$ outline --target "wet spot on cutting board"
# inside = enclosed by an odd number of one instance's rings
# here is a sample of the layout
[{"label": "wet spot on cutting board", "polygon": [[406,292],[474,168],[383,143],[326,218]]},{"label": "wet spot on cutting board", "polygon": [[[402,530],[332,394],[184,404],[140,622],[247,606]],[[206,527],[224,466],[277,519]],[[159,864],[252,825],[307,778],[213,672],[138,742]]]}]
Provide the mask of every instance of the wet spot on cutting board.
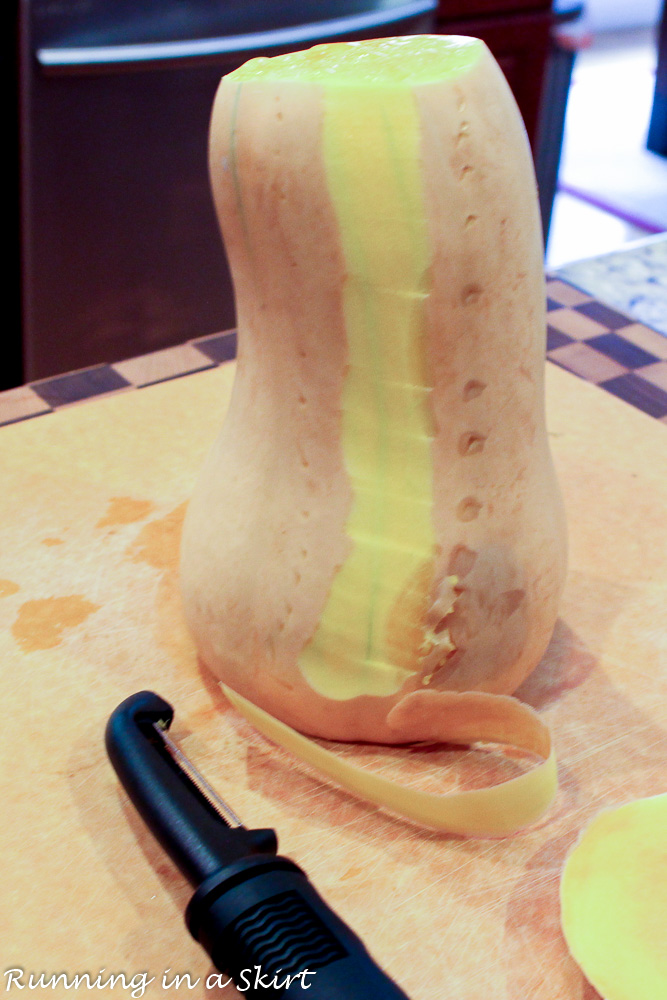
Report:
[{"label": "wet spot on cutting board", "polygon": [[42,544],[48,547],[58,546],[59,545],[64,544],[64,540],[56,537],[48,537],[41,540],[41,544]]},{"label": "wet spot on cutting board", "polygon": [[187,505],[183,503],[177,507],[164,517],[150,522],[144,526],[137,538],[128,550],[128,555],[136,562],[144,562],[159,570],[176,570],[179,560],[181,531]]},{"label": "wet spot on cutting board", "polygon": [[20,607],[18,615],[11,629],[13,635],[21,649],[25,652],[49,649],[59,645],[63,637],[63,632],[82,624],[90,614],[99,609],[99,605],[94,604],[80,595],[68,595],[27,601]]},{"label": "wet spot on cutting board", "polygon": [[142,527],[136,539],[126,550],[126,557],[136,563],[144,563],[159,571],[155,600],[155,637],[161,648],[167,650],[176,661],[196,663],[196,651],[183,617],[178,573],[182,527],[187,505],[185,501],[164,517],[153,520]]},{"label": "wet spot on cutting board", "polygon": [[7,579],[0,579],[0,598],[13,595],[20,590],[20,586],[14,582]]},{"label": "wet spot on cutting board", "polygon": [[134,523],[144,519],[154,510],[154,502],[147,500],[140,500],[127,497],[114,497],[109,500],[107,511],[97,524],[97,528],[122,525]]}]

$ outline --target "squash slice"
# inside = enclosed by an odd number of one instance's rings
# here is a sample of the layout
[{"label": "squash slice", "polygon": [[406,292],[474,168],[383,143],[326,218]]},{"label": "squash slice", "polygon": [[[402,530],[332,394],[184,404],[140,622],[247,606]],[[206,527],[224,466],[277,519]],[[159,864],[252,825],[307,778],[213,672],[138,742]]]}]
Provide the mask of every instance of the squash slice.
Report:
[{"label": "squash slice", "polygon": [[656,1000],[667,997],[667,793],[627,803],[621,807],[600,813],[586,829],[566,862],[561,883],[561,910],[563,931],[571,953],[589,980],[606,1000]]}]

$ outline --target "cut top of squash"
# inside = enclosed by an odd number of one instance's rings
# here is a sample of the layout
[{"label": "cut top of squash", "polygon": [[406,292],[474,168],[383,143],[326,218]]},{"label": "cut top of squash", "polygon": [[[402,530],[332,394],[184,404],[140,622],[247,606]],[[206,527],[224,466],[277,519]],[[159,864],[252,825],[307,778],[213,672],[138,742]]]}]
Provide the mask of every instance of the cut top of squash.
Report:
[{"label": "cut top of squash", "polygon": [[478,39],[462,36],[426,36],[422,35],[352,42],[345,45],[337,43],[320,44],[309,49],[270,58],[260,57],[251,60],[229,75],[230,79],[240,82],[278,80],[305,83],[323,83],[342,87],[350,85],[379,86],[402,85],[411,86],[450,80],[470,70],[477,62],[485,45]]}]

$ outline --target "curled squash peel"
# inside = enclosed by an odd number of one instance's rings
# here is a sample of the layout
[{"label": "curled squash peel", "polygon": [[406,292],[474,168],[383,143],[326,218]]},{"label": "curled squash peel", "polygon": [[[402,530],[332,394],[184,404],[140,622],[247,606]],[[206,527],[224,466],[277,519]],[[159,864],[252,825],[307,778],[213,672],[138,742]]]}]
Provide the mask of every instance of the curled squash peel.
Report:
[{"label": "curled squash peel", "polygon": [[481,41],[460,37],[424,36],[313,47],[308,52],[251,61],[221,81],[212,117],[210,159],[213,190],[236,293],[239,349],[234,391],[223,430],[202,471],[186,517],[182,554],[182,585],[186,614],[203,660],[232,691],[294,730],[330,739],[396,743],[435,738],[452,742],[492,739],[524,746],[528,730],[545,761],[552,752],[542,724],[508,697],[540,660],[553,629],[565,568],[565,526],[546,436],[543,391],[545,334],[541,236],[530,153],[517,110],[501,72]]}]

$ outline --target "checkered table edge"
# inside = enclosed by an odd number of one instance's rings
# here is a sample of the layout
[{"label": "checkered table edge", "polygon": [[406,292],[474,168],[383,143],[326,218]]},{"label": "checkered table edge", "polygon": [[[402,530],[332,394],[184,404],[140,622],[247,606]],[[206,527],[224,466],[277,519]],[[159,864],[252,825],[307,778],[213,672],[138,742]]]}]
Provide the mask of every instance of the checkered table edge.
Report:
[{"label": "checkered table edge", "polygon": [[548,360],[597,385],[655,418],[667,424],[667,337],[656,330],[633,320],[559,278],[547,277],[547,356]]},{"label": "checkered table edge", "polygon": [[[622,399],[658,420],[667,423],[667,337],[607,306],[560,278],[547,276],[547,359]],[[128,391],[214,367],[234,358],[236,354],[236,331],[228,331],[195,339],[184,344],[112,364],[105,364],[41,380],[0,393],[0,426],[35,417],[98,396]]]},{"label": "checkered table edge", "polygon": [[202,337],[180,345],[112,364],[103,364],[73,372],[44,379],[0,393],[0,426],[46,414],[61,408],[96,397],[141,388],[217,366],[236,357],[236,334],[234,330]]}]

